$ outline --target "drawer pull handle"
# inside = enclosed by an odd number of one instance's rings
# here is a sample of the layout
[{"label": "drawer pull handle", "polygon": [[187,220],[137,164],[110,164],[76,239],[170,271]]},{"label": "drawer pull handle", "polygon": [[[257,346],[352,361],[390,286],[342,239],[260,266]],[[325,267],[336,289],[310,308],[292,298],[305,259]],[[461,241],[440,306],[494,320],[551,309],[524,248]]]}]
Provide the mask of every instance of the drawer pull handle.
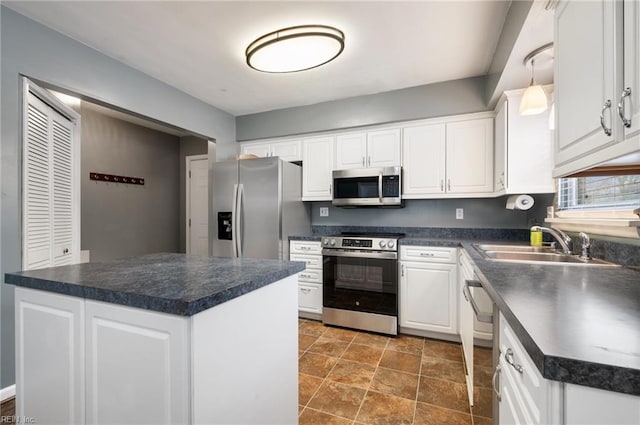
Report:
[{"label": "drawer pull handle", "polygon": [[434,257],[434,254],[432,253],[423,253],[425,252],[419,254],[421,255],[419,256],[424,257]]},{"label": "drawer pull handle", "polygon": [[498,377],[501,373],[501,366],[497,365],[492,377],[492,387],[498,401],[499,403],[501,400],[501,395],[499,391],[498,390],[496,382],[497,382]]},{"label": "drawer pull handle", "polygon": [[310,292],[311,290],[307,288],[300,288],[301,292],[305,294],[311,293]]},{"label": "drawer pull handle", "polygon": [[508,364],[512,366],[515,370],[521,374],[523,373],[523,367],[520,365],[515,363],[513,350],[510,348],[508,348],[505,355],[505,359]]}]

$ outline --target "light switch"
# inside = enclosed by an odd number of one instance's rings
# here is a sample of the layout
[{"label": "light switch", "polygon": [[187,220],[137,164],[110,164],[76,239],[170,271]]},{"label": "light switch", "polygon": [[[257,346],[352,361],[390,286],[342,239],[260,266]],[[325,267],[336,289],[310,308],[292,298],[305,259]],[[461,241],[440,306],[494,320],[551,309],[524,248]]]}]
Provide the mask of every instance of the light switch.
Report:
[{"label": "light switch", "polygon": [[456,219],[460,220],[464,219],[464,212],[463,208],[457,208],[456,211]]},{"label": "light switch", "polygon": [[319,208],[320,216],[323,217],[328,217],[329,215],[329,211],[328,207],[321,207]]}]

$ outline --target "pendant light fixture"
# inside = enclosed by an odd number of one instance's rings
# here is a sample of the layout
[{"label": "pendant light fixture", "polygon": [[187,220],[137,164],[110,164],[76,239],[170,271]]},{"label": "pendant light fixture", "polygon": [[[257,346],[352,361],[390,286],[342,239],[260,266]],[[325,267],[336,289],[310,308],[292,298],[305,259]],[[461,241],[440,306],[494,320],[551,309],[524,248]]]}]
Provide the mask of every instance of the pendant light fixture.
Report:
[{"label": "pendant light fixture", "polygon": [[247,65],[256,70],[271,73],[283,73],[296,72],[311,69],[326,64],[340,55],[344,48],[345,34],[336,28],[324,25],[301,25],[278,30],[259,37],[248,46],[245,52]]},{"label": "pendant light fixture", "polygon": [[521,115],[535,115],[543,112],[548,108],[547,97],[541,85],[536,84],[534,76],[536,60],[538,58],[542,58],[541,54],[551,50],[553,46],[553,43],[548,43],[529,53],[525,58],[523,62],[525,66],[531,65],[531,79],[529,87],[526,89],[520,104],[519,111]]}]

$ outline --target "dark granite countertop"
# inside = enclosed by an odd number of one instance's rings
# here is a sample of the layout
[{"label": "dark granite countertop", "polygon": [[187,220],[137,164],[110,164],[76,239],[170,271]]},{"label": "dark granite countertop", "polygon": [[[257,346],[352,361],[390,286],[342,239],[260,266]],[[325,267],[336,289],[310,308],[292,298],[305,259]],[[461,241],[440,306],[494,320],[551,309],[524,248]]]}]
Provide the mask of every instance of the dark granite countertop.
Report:
[{"label": "dark granite countertop", "polygon": [[297,235],[293,236],[289,236],[289,241],[321,241],[322,236],[318,235]]},{"label": "dark granite countertop", "polygon": [[160,253],[119,260],[81,264],[5,274],[5,282],[9,284],[90,299],[184,316],[193,315],[304,270],[305,263],[262,259],[203,257],[169,253]]},{"label": "dark granite countertop", "polygon": [[640,395],[640,272],[628,268],[592,267],[514,263],[487,260],[474,248],[471,242],[461,242],[475,265],[478,276],[490,296],[503,314],[543,376],[548,379],[636,395]]}]

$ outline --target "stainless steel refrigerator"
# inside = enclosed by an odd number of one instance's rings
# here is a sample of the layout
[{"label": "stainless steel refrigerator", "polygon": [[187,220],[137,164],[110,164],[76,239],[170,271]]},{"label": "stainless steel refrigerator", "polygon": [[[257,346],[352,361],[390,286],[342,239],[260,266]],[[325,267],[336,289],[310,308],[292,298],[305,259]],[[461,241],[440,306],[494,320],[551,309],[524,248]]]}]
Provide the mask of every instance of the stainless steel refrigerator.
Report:
[{"label": "stainless steel refrigerator", "polygon": [[245,257],[289,260],[289,249],[288,236],[293,235],[305,235],[310,233],[310,215],[308,206],[301,201],[302,193],[302,167],[282,160],[276,157],[215,162],[211,163],[210,184],[210,226],[214,230],[210,234],[210,255],[226,257]]}]

